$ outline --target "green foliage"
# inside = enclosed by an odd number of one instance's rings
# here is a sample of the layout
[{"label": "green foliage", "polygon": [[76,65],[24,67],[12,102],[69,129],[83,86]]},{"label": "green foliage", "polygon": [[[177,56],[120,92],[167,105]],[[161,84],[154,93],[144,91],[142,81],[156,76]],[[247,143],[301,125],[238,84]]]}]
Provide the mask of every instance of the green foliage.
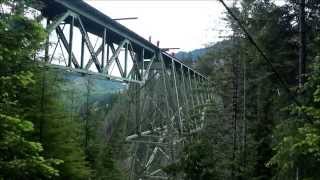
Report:
[{"label": "green foliage", "polygon": [[[97,172],[96,178],[99,179],[121,180],[125,179],[126,172],[123,169],[121,170],[117,161],[122,160],[127,157],[125,148],[126,146],[124,143],[126,128],[125,126],[127,122],[127,120],[123,114],[120,114],[119,118],[118,118],[116,123],[113,127],[110,137],[108,137],[106,142],[106,139],[101,139],[100,142],[100,146],[98,155],[96,156],[95,165]],[[103,136],[101,136],[105,138],[107,137]]]},{"label": "green foliage", "polygon": [[58,168],[60,172],[60,176],[56,179],[89,179],[91,175],[91,170],[88,165],[84,151],[81,145],[79,135],[80,127],[77,121],[72,119],[81,119],[77,116],[71,118],[59,98],[60,89],[59,84],[65,80],[62,77],[54,71],[43,71],[41,72],[35,72],[37,77],[36,82],[38,82],[24,93],[26,93],[23,97],[23,106],[28,108],[25,114],[25,118],[33,121],[37,128],[37,132],[33,135],[39,138],[43,145],[44,149],[44,156],[49,158],[54,157],[63,160],[63,163]]},{"label": "green foliage", "polygon": [[[34,53],[41,47],[41,42],[45,35],[44,31],[39,24],[34,21],[18,15],[14,11],[10,14],[1,14],[0,21],[0,66],[1,70],[0,75],[0,148],[0,179],[48,179],[59,175],[59,171],[55,167],[63,162],[54,158],[45,158],[41,155],[43,148],[41,144],[31,139],[30,136],[34,130],[32,123],[24,118],[21,99],[21,92],[27,89],[35,83],[34,76],[30,68],[29,64]],[[14,1],[1,1],[1,3],[5,3],[10,6]],[[25,68],[21,66],[26,65]]]},{"label": "green foliage", "polygon": [[[39,65],[33,62],[36,53],[43,45],[46,34],[40,23],[36,21],[22,16],[21,11],[26,5],[30,5],[31,1],[1,1],[12,8],[10,14],[2,14],[0,24],[0,44],[1,90],[1,100],[0,104],[5,116],[0,119],[6,122],[0,124],[8,131],[2,131],[4,145],[2,153],[7,153],[3,160],[1,172],[6,173],[3,177],[19,179],[42,179],[60,175],[60,179],[88,179],[90,176],[90,169],[86,166],[85,156],[77,138],[77,132],[78,128],[75,123],[69,120],[61,105],[57,100],[56,87],[53,76],[45,72],[42,74],[35,69]],[[52,87],[45,83],[46,78],[52,80]],[[27,141],[27,139],[41,140],[41,144],[31,141]],[[45,84],[50,90],[46,91]],[[33,124],[35,124],[35,129],[33,129]]]},{"label": "green foliage", "polygon": [[196,180],[213,180],[218,179],[216,175],[215,169],[216,161],[211,151],[207,151],[211,148],[209,142],[205,142],[204,140],[198,140],[189,146],[186,146],[183,157],[181,161],[182,168],[186,173],[187,171],[185,179]]},{"label": "green foliage", "polygon": [[99,179],[118,180],[123,180],[124,178],[124,174],[122,173],[121,172],[117,164],[116,159],[116,153],[113,148],[112,144],[106,144],[102,146],[97,157],[98,159],[97,158],[96,171],[97,171],[96,178]]},{"label": "green foliage", "polygon": [[[320,69],[319,71],[320,64],[318,59],[313,66],[313,70],[304,88],[305,99],[308,104],[301,107],[294,105],[289,108],[290,112],[290,119],[280,124],[275,132],[278,137],[277,138],[276,146],[274,148],[275,154],[269,162],[267,166],[275,166],[278,170],[277,176],[282,177],[293,177],[298,168],[303,178],[312,180],[313,179],[318,179],[320,170],[319,167],[320,163],[319,159],[320,155],[320,111],[319,107],[320,89],[319,82],[320,84]],[[312,124],[308,123],[306,117],[313,122]]]},{"label": "green foliage", "polygon": [[170,175],[175,176],[183,172],[183,179],[190,180],[215,180],[222,179],[221,173],[219,167],[219,161],[217,161],[219,158],[212,149],[212,144],[207,140],[203,138],[193,139],[192,143],[186,144],[184,149],[181,155],[181,158],[179,162],[175,163],[163,168],[164,171]]},{"label": "green foliage", "polygon": [[[279,179],[294,179],[296,172],[296,167],[300,166],[300,174],[302,178],[317,177],[317,172],[312,176],[308,173],[317,170],[312,167],[318,167],[318,163],[301,155],[303,147],[308,152],[317,153],[318,133],[316,120],[313,126],[307,126],[298,118],[303,112],[314,119],[319,115],[318,109],[320,105],[314,105],[318,99],[317,95],[319,91],[317,87],[320,82],[314,78],[320,76],[314,68],[307,71],[312,73],[313,85],[306,85],[303,96],[307,105],[300,107],[288,106],[289,111],[279,111],[292,103],[286,92],[281,89],[273,73],[253,46],[247,41],[245,36],[232,18],[229,15],[226,19],[235,35],[231,40],[225,40],[212,46],[209,51],[196,65],[200,71],[210,76],[214,82],[217,94],[222,98],[223,108],[221,118],[226,119],[219,127],[230,127],[221,134],[226,142],[227,149],[233,146],[232,138],[227,138],[229,133],[233,133],[231,123],[234,112],[231,105],[234,101],[232,97],[234,92],[234,84],[238,83],[239,90],[237,102],[238,112],[236,136],[235,160],[231,165],[235,166],[235,177],[241,179],[269,179],[273,176]],[[243,0],[240,8],[233,7],[232,9],[253,37],[258,45],[271,60],[274,66],[288,83],[291,88],[297,86],[298,39],[297,4],[289,1],[280,7],[271,1]],[[308,31],[307,36],[308,58],[307,63],[319,58],[319,35],[317,31],[319,23],[319,2],[308,2],[307,9],[307,21]],[[244,62],[246,66],[246,86],[243,90],[244,78]],[[272,147],[273,143],[279,144],[275,148],[277,155],[273,156]],[[243,108],[244,99],[242,94],[246,92],[245,112]],[[244,120],[247,121],[246,135],[244,133]],[[229,152],[223,161],[227,161],[231,159]],[[307,161],[313,162],[309,169],[301,167],[309,167]],[[233,68],[240,63],[238,72]],[[212,135],[212,139],[219,135]],[[290,167],[284,171],[283,167]],[[295,153],[293,158],[293,148]],[[244,117],[238,118],[244,114]],[[274,131],[277,126],[278,130]]]},{"label": "green foliage", "polygon": [[[185,142],[184,147],[181,153],[179,153],[179,161],[163,168],[166,173],[174,177],[181,177],[188,180],[204,180],[227,179],[230,177],[230,173],[228,170],[232,162],[228,157],[231,151],[231,146],[229,146],[230,134],[225,134],[229,127],[224,123],[224,119],[221,116],[221,103],[219,97],[220,96],[216,96],[216,101],[206,105],[206,112],[205,110],[206,117],[205,128],[200,132],[191,135],[187,138],[187,142]],[[195,112],[190,112],[191,114]]]},{"label": "green foliage", "polygon": [[29,60],[33,59],[33,57],[42,45],[42,43],[45,38],[46,34],[44,30],[39,23],[33,20],[30,20],[24,17],[16,15],[8,15],[4,16],[1,16],[0,27],[0,42],[1,40],[0,49],[0,64],[4,72],[11,72],[15,70],[11,67],[18,64],[25,65]]},{"label": "green foliage", "polygon": [[[226,19],[236,36],[231,40],[225,40],[216,44],[197,62],[196,67],[214,81],[215,86],[216,106],[208,111],[208,123],[203,132],[189,138],[178,162],[162,169],[175,177],[181,177],[191,180],[229,179],[233,178],[240,179],[294,179],[298,173],[302,179],[317,179],[320,175],[320,109],[320,53],[320,36],[318,31],[319,23],[319,2],[313,1],[307,4],[308,44],[308,60],[315,61],[303,90],[303,106],[289,105],[287,96],[276,83],[275,75],[262,60],[259,54],[247,40],[233,19],[229,15]],[[98,108],[106,106],[90,101],[90,83],[88,82],[87,100],[85,118],[72,114],[60,96],[61,90],[59,85],[66,80],[60,76],[54,76],[52,72],[36,71],[38,64],[33,62],[36,53],[42,46],[47,34],[38,22],[22,16],[26,6],[36,2],[32,0],[0,0],[0,3],[10,7],[12,12],[0,14],[0,170],[0,179],[98,179],[123,180],[127,174],[122,162],[128,162],[127,150],[129,146],[124,143],[124,139],[131,123],[124,114],[120,114],[122,103],[108,104],[113,108]],[[240,8],[232,8],[260,46],[291,87],[296,85],[297,36],[296,4],[288,0],[281,8],[268,0],[243,0]],[[246,91],[246,99],[238,95],[236,103],[238,116],[234,122],[233,97],[236,83],[239,89],[237,93],[241,95]],[[288,105],[287,112],[278,110]],[[305,123],[306,115],[313,123]],[[244,87],[244,70],[246,74],[246,87]],[[274,155],[271,148],[274,142]],[[247,109],[242,109],[242,103]],[[247,69],[243,70],[246,62]],[[197,114],[197,109],[192,113]]]},{"label": "green foliage", "polygon": [[1,132],[0,133],[0,178],[11,179],[44,179],[51,178],[59,175],[59,171],[53,167],[63,162],[63,161],[55,159],[44,159],[40,154],[43,150],[42,145],[39,143],[27,140],[25,137],[33,131],[33,126],[31,122],[12,117],[6,115],[0,114],[0,119],[1,123],[0,128]]}]

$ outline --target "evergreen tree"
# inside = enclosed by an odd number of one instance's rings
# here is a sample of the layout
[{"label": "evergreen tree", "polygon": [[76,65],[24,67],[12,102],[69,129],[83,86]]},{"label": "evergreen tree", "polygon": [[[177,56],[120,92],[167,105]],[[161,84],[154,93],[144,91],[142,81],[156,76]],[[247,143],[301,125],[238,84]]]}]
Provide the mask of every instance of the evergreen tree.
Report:
[{"label": "evergreen tree", "polygon": [[59,166],[60,174],[60,179],[88,179],[91,174],[91,170],[88,165],[84,151],[81,145],[81,140],[79,136],[80,132],[80,127],[75,119],[80,118],[79,116],[74,115],[73,117],[69,116],[69,111],[63,106],[60,95],[61,89],[60,87],[63,82],[65,77],[55,71],[47,71],[41,68],[41,72],[37,72],[37,83],[27,91],[25,92],[29,94],[24,96],[24,106],[29,108],[26,114],[26,118],[32,120],[35,124],[38,131],[33,135],[41,141],[44,147],[44,155],[47,157],[57,157],[65,162]]},{"label": "evergreen tree", "polygon": [[[311,66],[309,76],[302,90],[304,105],[300,106],[293,104],[284,109],[289,112],[289,119],[284,119],[277,127],[274,132],[276,139],[275,148],[274,146],[275,154],[269,162],[267,166],[276,167],[276,172],[274,176],[275,179],[292,179],[297,178],[314,180],[319,178],[319,168],[320,160],[319,162],[320,143],[319,110],[320,88],[319,90],[320,76],[320,57],[318,52],[315,57],[314,62]],[[319,39],[315,39],[314,47],[320,47]]]},{"label": "evergreen tree", "polygon": [[25,109],[23,105],[21,92],[31,87],[35,82],[35,78],[32,69],[32,58],[37,50],[38,51],[45,36],[45,32],[39,24],[33,20],[23,17],[22,13],[24,6],[19,9],[13,9],[17,6],[14,1],[1,0],[0,5],[6,5],[12,8],[8,13],[2,12],[0,19],[0,109],[0,179],[48,179],[59,175],[59,171],[54,167],[63,162],[54,158],[46,159],[42,155],[43,148],[41,144],[33,140],[30,136],[34,129],[32,122],[24,118],[24,113]]},{"label": "evergreen tree", "polygon": [[[40,23],[36,21],[34,17],[24,17],[23,11],[29,11],[26,7],[32,6],[34,1],[6,1],[2,4],[12,8],[7,14],[2,14],[1,29],[1,64],[2,82],[5,104],[3,120],[9,113],[14,117],[5,120],[20,126],[15,129],[8,128],[8,132],[17,132],[17,140],[21,140],[21,143],[11,147],[17,150],[9,149],[13,152],[12,157],[27,157],[28,153],[34,153],[34,162],[43,166],[42,171],[47,171],[48,176],[58,175],[59,170],[59,179],[88,179],[90,176],[90,169],[86,166],[85,156],[80,146],[80,142],[77,136],[78,128],[75,121],[71,121],[59,100],[59,85],[57,82],[64,79],[60,76],[54,76],[53,73],[47,72],[41,63],[36,63],[35,59],[40,58],[35,55],[43,46],[46,34]],[[21,167],[21,173],[36,171],[36,168],[24,169],[31,160],[16,165]],[[42,146],[39,144],[30,142],[28,147],[27,141],[23,145],[23,138],[26,134],[28,132],[28,138],[41,142]],[[30,173],[19,178],[33,179],[39,177],[34,173]],[[60,164],[54,169],[49,165],[55,162]],[[31,122],[35,125],[35,131],[29,133],[32,129]],[[24,152],[23,156],[18,154],[19,149]],[[54,157],[62,160],[60,161],[54,161]],[[18,122],[19,118],[27,121]],[[44,158],[53,159],[47,162]],[[4,137],[8,136],[6,131]],[[9,171],[2,171],[4,172],[13,173]],[[20,174],[16,172],[18,178]],[[10,176],[15,177],[12,173]]]},{"label": "evergreen tree", "polygon": [[[112,117],[115,120],[112,125],[112,129],[106,129],[112,132],[106,132],[110,135],[100,134],[100,137],[98,138],[99,146],[98,153],[95,157],[95,165],[97,172],[96,179],[124,180],[127,174],[124,167],[121,166],[120,162],[127,158],[127,149],[125,149],[127,146],[124,141],[126,133],[126,128],[127,118],[125,118],[124,114],[115,114],[114,110],[113,112],[109,112],[108,117],[107,115],[106,120],[111,120],[108,118]],[[103,132],[107,131],[103,128]],[[115,110],[118,111],[119,109]]]}]

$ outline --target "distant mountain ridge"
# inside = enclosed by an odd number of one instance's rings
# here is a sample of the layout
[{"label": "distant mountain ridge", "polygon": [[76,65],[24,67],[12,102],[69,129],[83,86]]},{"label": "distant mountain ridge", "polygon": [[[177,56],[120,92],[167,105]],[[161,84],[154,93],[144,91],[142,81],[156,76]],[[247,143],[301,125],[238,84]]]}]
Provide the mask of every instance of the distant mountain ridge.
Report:
[{"label": "distant mountain ridge", "polygon": [[186,52],[185,51],[181,51],[175,54],[175,58],[176,57],[181,60],[184,61],[196,61],[200,58],[205,54],[207,53],[210,48],[208,47],[204,48],[201,48]]}]

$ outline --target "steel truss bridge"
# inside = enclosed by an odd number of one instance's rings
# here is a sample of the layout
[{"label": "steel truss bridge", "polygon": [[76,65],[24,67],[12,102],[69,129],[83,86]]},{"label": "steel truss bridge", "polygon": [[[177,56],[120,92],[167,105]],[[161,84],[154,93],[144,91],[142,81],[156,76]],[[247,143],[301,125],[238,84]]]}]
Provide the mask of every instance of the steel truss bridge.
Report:
[{"label": "steel truss bridge", "polygon": [[[200,131],[205,127],[206,105],[214,98],[209,81],[205,76],[189,67],[157,46],[153,44],[94,8],[80,0],[42,0],[43,4],[40,10],[42,15],[46,20],[46,28],[49,34],[44,52],[44,65],[54,68],[58,68],[85,74],[95,75],[111,81],[118,81],[127,84],[130,101],[126,108],[127,116],[131,123],[124,141],[130,144],[130,157],[127,162],[130,179],[171,179],[163,172],[162,168],[177,161],[184,144],[189,136]],[[115,112],[120,111],[115,108]]]}]

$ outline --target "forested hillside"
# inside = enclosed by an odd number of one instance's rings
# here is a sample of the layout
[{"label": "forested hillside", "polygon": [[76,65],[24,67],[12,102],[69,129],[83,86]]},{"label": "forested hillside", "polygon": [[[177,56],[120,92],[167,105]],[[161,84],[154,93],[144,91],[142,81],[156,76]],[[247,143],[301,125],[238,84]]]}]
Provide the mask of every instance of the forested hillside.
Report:
[{"label": "forested hillside", "polygon": [[184,51],[180,51],[177,53],[175,55],[176,58],[180,59],[180,60],[188,65],[192,65],[198,61],[203,55],[207,53],[210,47],[208,47],[206,48],[197,49],[190,51],[186,52]]},{"label": "forested hillside", "polygon": [[242,0],[239,7],[231,9],[251,35],[255,41],[269,59],[278,73],[285,81],[291,92],[291,96],[281,83],[273,70],[250,41],[239,25],[229,14],[226,20],[235,34],[229,38],[218,43],[196,63],[197,69],[210,77],[214,83],[216,92],[222,97],[221,111],[211,119],[210,124],[205,132],[200,135],[197,142],[188,146],[185,150],[185,160],[188,166],[182,165],[182,170],[192,179],[315,179],[319,178],[319,161],[318,157],[320,148],[319,114],[319,55],[320,35],[319,31],[320,19],[320,3],[316,1],[307,1],[306,6],[306,73],[302,75],[305,82],[303,86],[299,88],[298,73],[300,40],[299,31],[299,4],[295,1],[286,1],[284,5],[278,6],[272,1]]},{"label": "forested hillside", "polygon": [[[320,176],[320,14],[320,2],[309,0],[306,4],[306,72],[299,77],[299,52],[301,48],[299,28],[299,4],[293,0],[288,0],[281,6],[269,0],[243,0],[231,9],[271,63],[272,67],[248,38],[235,19],[226,12],[226,20],[229,28],[233,30],[233,35],[207,49],[205,54],[192,65],[200,72],[207,75],[213,86],[214,101],[202,106],[207,109],[205,127],[201,132],[188,134],[184,141],[184,145],[179,158],[173,163],[160,169],[174,179],[197,180],[266,180],[270,179],[281,180],[318,180]],[[0,0],[1,7],[0,24],[0,180],[63,179],[86,179],[121,180],[129,179],[131,158],[128,152],[135,148],[125,141],[127,135],[136,133],[136,114],[140,113],[137,107],[138,101],[131,98],[133,96],[140,98],[136,91],[126,91],[133,86],[121,82],[96,78],[95,76],[79,74],[45,67],[40,61],[47,57],[42,57],[46,40],[48,34],[41,24],[42,16],[29,9],[40,5],[36,0]],[[148,103],[144,109],[146,116],[144,120],[158,120],[166,116],[154,117],[156,113],[151,111],[152,103],[162,105],[156,110],[162,113],[163,101]],[[147,88],[163,90],[160,83],[155,81]],[[136,148],[137,156],[142,156],[147,144]],[[190,114],[185,115],[192,118],[199,112],[196,108],[190,108]],[[206,90],[211,87],[199,86],[193,93]],[[142,171],[147,168],[140,165],[138,169]],[[147,98],[147,93],[140,96]],[[157,158],[154,162],[161,164]],[[164,99],[163,93],[160,98]]]}]

